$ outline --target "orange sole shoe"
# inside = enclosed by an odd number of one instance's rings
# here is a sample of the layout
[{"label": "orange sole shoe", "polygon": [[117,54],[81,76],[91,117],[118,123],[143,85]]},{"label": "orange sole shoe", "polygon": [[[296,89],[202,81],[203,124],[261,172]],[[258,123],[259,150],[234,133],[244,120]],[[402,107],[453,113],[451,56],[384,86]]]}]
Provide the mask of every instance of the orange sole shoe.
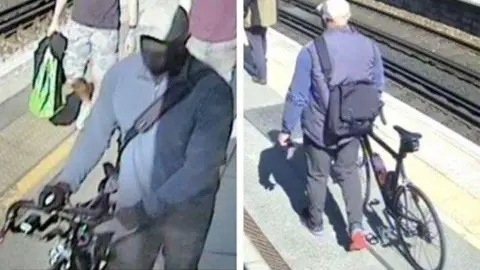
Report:
[{"label": "orange sole shoe", "polygon": [[355,232],[351,237],[351,242],[350,246],[349,251],[357,251],[362,250],[368,247],[368,244],[366,240],[365,236],[363,232]]}]

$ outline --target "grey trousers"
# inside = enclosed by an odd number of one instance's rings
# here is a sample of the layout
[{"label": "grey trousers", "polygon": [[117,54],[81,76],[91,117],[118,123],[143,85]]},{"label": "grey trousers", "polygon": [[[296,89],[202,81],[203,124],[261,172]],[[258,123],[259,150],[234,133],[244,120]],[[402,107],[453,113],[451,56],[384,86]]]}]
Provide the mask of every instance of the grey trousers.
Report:
[{"label": "grey trousers", "polygon": [[245,29],[246,34],[251,50],[253,63],[255,70],[255,76],[259,79],[267,79],[267,74],[266,57],[267,49],[266,34],[267,28],[258,26],[253,26],[253,27]]},{"label": "grey trousers", "polygon": [[106,269],[115,270],[129,270],[133,269],[144,270],[149,270],[153,269],[158,256],[163,254],[164,270],[191,270],[197,269],[204,247],[207,236],[211,223],[213,215],[215,200],[215,195],[213,194],[172,207],[167,212],[163,218],[153,221],[144,228],[128,233],[116,218],[106,224],[102,224],[103,228],[96,229],[97,232],[108,234],[109,233],[114,233],[111,245],[111,258],[108,263]]},{"label": "grey trousers", "polygon": [[327,185],[330,174],[339,184],[342,190],[344,200],[346,204],[348,221],[351,227],[353,224],[361,226],[362,222],[362,193],[359,170],[356,164],[360,145],[359,140],[355,139],[335,150],[328,150],[316,146],[308,137],[304,136],[304,144],[307,163],[307,191],[310,202],[309,209],[311,221],[315,224],[319,225],[323,222],[322,217],[324,210],[326,197]]}]

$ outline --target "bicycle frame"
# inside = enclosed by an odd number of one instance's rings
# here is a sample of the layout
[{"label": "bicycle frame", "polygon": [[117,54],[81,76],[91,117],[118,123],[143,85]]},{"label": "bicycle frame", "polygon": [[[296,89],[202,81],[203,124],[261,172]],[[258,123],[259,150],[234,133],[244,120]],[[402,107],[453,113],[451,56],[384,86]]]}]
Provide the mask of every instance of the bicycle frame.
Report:
[{"label": "bicycle frame", "polygon": [[[395,191],[399,185],[404,186],[409,184],[409,180],[406,176],[406,174],[403,161],[407,155],[407,153],[403,151],[400,144],[399,149],[400,150],[396,151],[389,145],[372,131],[370,133],[364,136],[360,139],[362,150],[364,155],[362,165],[366,165],[366,170],[367,184],[364,202],[362,207],[365,209],[369,201],[370,197],[371,182],[370,179],[370,168],[372,168],[375,173],[376,170],[375,164],[373,161],[373,151],[370,139],[371,139],[377,143],[394,158],[396,164],[394,172],[393,185]],[[377,174],[373,173],[378,187],[381,187],[380,180]],[[390,210],[390,213],[395,213],[391,207],[391,205],[387,203],[386,205],[388,210]],[[381,192],[383,198],[385,202],[389,201],[392,198],[386,198],[384,193]],[[399,178],[403,178],[400,184],[399,183]]]},{"label": "bicycle frame", "polygon": [[408,181],[404,168],[403,163],[403,161],[407,155],[407,154],[399,150],[402,148],[400,146],[398,152],[396,151],[391,147],[383,140],[379,137],[373,132],[370,133],[370,134],[364,137],[364,141],[366,149],[370,158],[370,162],[373,168],[375,166],[372,161],[371,158],[373,154],[373,150],[370,143],[369,137],[375,141],[376,142],[393,157],[396,163],[395,169],[396,179],[394,179],[398,181],[399,175],[400,177],[401,175],[404,180]]}]

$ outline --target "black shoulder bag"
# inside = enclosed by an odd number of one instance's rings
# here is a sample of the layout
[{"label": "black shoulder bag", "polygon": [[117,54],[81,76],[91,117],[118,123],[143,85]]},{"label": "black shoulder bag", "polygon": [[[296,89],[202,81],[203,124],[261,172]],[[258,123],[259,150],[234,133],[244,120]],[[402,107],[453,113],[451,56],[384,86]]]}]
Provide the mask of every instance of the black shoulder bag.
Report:
[{"label": "black shoulder bag", "polygon": [[373,121],[379,114],[382,103],[377,89],[369,82],[355,82],[343,85],[330,85],[332,73],[332,66],[325,40],[322,35],[314,41],[327,86],[332,87],[330,90],[325,121],[325,132],[324,136],[326,145],[334,145],[340,142],[340,140],[348,140],[354,137],[360,137],[366,134],[371,130]]}]

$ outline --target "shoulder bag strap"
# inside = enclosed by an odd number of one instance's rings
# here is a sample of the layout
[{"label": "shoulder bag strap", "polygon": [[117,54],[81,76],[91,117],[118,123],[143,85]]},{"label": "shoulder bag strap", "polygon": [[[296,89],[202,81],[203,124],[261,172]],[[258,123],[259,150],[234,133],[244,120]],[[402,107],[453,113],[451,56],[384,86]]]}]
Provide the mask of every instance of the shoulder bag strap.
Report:
[{"label": "shoulder bag strap", "polygon": [[326,82],[328,86],[331,78],[332,71],[332,67],[330,57],[328,51],[328,50],[324,36],[323,35],[319,37],[318,37],[314,40],[314,44],[318,55],[321,68],[324,75],[325,82]]},{"label": "shoulder bag strap", "polygon": [[123,141],[119,145],[119,149],[116,164],[117,170],[119,167],[120,159],[127,145],[138,135],[145,132],[156,122],[172,108],[187,97],[192,91],[195,85],[204,77],[213,71],[210,69],[202,69],[194,74],[191,78],[187,78],[187,82],[185,87],[181,89],[175,90],[175,92],[170,95],[163,95],[157,98],[136,120],[133,125],[125,134]]}]

